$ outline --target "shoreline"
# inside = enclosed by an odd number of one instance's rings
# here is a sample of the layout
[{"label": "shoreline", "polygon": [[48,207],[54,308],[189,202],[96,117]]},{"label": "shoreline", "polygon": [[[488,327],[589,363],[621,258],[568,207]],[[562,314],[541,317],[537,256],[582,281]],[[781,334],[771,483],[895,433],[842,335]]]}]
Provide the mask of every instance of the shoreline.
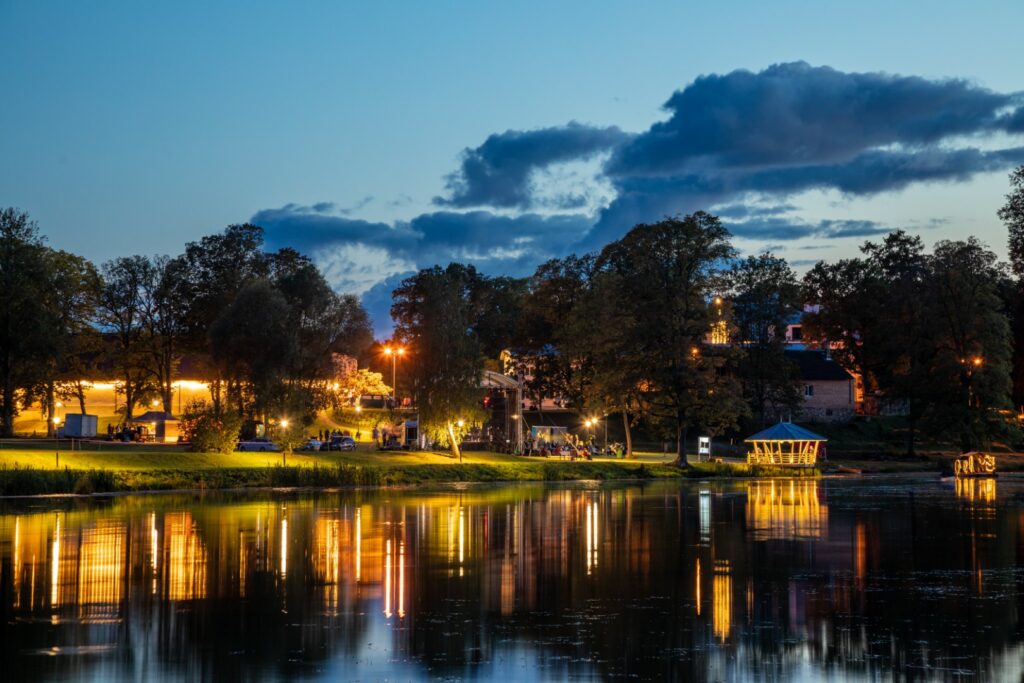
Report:
[{"label": "shoreline", "polygon": [[708,479],[799,478],[820,477],[822,473],[818,468],[800,469],[724,463],[692,463],[684,470],[669,463],[599,462],[531,462],[500,464],[345,465],[283,466],[236,468],[113,470],[96,468],[50,469],[16,466],[0,467],[0,499],[44,498],[144,493],[268,490],[380,489],[432,485],[536,483],[540,482],[563,483],[584,481],[601,482],[638,482],[674,479]]}]

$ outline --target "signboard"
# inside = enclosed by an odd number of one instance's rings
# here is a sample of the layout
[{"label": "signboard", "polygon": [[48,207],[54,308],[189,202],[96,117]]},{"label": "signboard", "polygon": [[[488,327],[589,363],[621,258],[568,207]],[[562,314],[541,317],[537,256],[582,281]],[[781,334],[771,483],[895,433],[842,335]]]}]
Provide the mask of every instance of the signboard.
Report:
[{"label": "signboard", "polygon": [[698,443],[698,460],[705,459],[710,460],[711,454],[711,439],[707,436],[700,436]]}]

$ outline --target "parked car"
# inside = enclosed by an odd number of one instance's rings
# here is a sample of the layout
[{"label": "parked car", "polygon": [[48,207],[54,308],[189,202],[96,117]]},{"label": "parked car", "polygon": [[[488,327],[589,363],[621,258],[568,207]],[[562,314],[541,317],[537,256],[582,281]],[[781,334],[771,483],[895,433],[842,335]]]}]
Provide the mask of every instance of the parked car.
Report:
[{"label": "parked car", "polygon": [[332,436],[328,446],[328,450],[333,451],[352,451],[356,449],[357,445],[354,439],[350,436],[345,436]]},{"label": "parked car", "polygon": [[299,450],[310,451],[320,451],[322,448],[322,443],[319,438],[312,437],[307,440],[307,442],[300,447]]},{"label": "parked car", "polygon": [[273,452],[280,450],[269,438],[256,438],[251,440],[238,442],[237,451]]}]

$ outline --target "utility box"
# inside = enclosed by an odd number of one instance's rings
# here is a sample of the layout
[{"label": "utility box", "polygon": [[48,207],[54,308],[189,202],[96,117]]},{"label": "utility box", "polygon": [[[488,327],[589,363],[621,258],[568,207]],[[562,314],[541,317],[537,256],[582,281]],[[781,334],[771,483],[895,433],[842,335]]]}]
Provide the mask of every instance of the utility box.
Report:
[{"label": "utility box", "polygon": [[62,431],[64,437],[71,438],[89,438],[96,437],[98,417],[96,415],[82,414],[66,414]]}]

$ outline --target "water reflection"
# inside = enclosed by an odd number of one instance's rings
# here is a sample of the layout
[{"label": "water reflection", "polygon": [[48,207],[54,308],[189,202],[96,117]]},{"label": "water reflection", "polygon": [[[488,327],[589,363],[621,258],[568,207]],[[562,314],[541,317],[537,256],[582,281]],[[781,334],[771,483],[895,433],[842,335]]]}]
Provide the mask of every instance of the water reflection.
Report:
[{"label": "water reflection", "polygon": [[844,481],[778,480],[693,487],[671,483],[640,487],[510,487],[435,494],[354,492],[299,496],[126,497],[110,501],[57,503],[49,510],[11,508],[0,516],[0,609],[3,613],[3,653],[14,678],[275,678],[294,675],[330,678],[428,677],[559,678],[574,676],[719,679],[812,678],[1020,678],[1020,596],[1024,581],[1024,485],[1008,477],[996,498],[994,479],[943,484],[931,479],[870,484]]}]

